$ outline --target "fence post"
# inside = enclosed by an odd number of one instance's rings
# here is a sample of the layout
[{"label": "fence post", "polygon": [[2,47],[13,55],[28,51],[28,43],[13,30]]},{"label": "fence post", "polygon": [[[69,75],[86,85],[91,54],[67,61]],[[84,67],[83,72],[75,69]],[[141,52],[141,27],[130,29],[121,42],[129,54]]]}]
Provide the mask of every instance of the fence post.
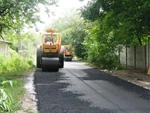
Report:
[{"label": "fence post", "polygon": [[147,55],[148,59],[147,57],[148,62],[147,60],[148,64],[147,67],[148,65],[147,69],[149,69],[149,39],[148,41],[147,51]]},{"label": "fence post", "polygon": [[147,56],[146,51],[147,53],[146,49],[146,45],[144,46],[145,58],[145,73],[147,70],[147,66],[146,61],[147,63],[146,54]]},{"label": "fence post", "polygon": [[128,67],[127,64],[128,66],[127,61],[127,44],[126,47],[126,68]]},{"label": "fence post", "polygon": [[134,46],[134,68],[136,71],[136,46]]},{"label": "fence post", "polygon": [[147,74],[150,75],[150,71],[149,62],[149,58],[150,54],[149,49],[149,39],[148,41],[148,45],[147,52],[148,50],[147,54],[148,58],[147,57],[148,63],[148,68],[147,66],[148,70]]}]

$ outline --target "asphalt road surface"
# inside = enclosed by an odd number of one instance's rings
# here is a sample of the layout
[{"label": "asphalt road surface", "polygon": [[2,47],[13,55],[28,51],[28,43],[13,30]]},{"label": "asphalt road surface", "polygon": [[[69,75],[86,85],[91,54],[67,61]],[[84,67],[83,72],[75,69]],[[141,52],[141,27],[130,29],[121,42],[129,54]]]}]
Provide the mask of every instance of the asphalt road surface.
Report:
[{"label": "asphalt road surface", "polygon": [[64,68],[59,70],[59,72],[42,72],[41,69],[37,69],[34,74],[34,78],[35,89],[37,93],[37,97],[38,101],[37,106],[38,104],[38,109],[39,113],[150,113],[150,91],[142,88],[126,81],[120,79],[114,76],[112,76],[97,69],[87,66],[84,64],[80,62],[74,60],[71,62],[65,62]]}]

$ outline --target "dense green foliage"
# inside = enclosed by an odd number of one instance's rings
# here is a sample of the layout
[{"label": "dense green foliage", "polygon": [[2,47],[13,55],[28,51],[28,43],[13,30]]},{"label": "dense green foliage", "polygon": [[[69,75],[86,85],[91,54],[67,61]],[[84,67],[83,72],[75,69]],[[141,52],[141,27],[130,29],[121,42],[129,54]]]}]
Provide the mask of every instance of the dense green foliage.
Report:
[{"label": "dense green foliage", "polygon": [[145,45],[150,37],[150,6],[150,1],[148,0],[133,0],[118,0],[92,0],[89,4],[81,9],[82,17],[88,21],[89,22],[93,23],[93,26],[89,29],[85,29],[88,34],[85,38],[84,43],[84,44],[86,48],[87,55],[88,53],[87,58],[90,62],[98,65],[102,68],[106,68],[111,69],[120,67],[119,61],[119,57],[117,53],[121,50],[123,45]]},{"label": "dense green foliage", "polygon": [[148,0],[125,0],[127,1],[121,0],[112,0],[114,1],[108,0],[94,0],[87,6],[82,9],[82,15],[83,17],[92,21],[98,21],[99,23],[98,27],[100,28],[99,35],[104,38],[108,38],[108,34],[111,32],[113,32],[114,39],[113,39],[116,43],[121,44],[139,44],[143,45],[146,44],[147,41],[150,36],[149,34],[150,30],[150,21],[149,23],[150,17],[150,1]]},{"label": "dense green foliage", "polygon": [[111,37],[107,40],[102,39],[102,37],[98,36],[100,35],[96,33],[98,32],[97,22],[95,23],[93,23],[93,27],[90,29],[85,31],[89,34],[84,38],[84,42],[83,43],[86,48],[87,56],[87,60],[91,63],[96,65],[103,69],[111,69],[118,68],[120,66],[119,63],[119,58],[117,54],[117,51],[115,47],[117,46],[113,45],[112,46],[112,42],[111,38],[112,34],[110,32],[109,37]]}]

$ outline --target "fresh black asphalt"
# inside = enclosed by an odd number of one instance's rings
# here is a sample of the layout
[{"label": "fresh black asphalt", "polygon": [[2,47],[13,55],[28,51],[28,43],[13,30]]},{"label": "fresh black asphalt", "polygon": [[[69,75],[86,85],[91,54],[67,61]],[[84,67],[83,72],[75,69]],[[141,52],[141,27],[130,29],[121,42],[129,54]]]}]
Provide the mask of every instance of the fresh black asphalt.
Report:
[{"label": "fresh black asphalt", "polygon": [[36,97],[38,101],[37,104],[39,113],[150,113],[150,91],[118,78],[110,75],[99,70],[88,66],[80,62],[74,60],[71,62],[65,62],[65,64],[64,68],[59,70],[59,72],[42,72],[41,69],[37,68],[34,74],[34,80],[35,90],[37,94]]}]

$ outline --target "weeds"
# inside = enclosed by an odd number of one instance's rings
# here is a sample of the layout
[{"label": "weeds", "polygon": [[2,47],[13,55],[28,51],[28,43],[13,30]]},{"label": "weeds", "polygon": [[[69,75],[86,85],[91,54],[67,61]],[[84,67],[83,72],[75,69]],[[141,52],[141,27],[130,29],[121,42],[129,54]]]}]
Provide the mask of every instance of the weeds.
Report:
[{"label": "weeds", "polygon": [[32,67],[33,67],[33,65],[32,60],[25,58],[22,57],[16,53],[12,53],[11,56],[0,56],[0,113],[3,113],[13,111],[15,104],[17,108],[17,104],[14,102],[18,102],[19,97],[16,94],[20,92],[21,93],[25,92],[21,89],[19,89],[22,83],[17,83],[21,80],[14,81],[16,80],[14,79],[23,74],[19,74],[26,71]]}]

